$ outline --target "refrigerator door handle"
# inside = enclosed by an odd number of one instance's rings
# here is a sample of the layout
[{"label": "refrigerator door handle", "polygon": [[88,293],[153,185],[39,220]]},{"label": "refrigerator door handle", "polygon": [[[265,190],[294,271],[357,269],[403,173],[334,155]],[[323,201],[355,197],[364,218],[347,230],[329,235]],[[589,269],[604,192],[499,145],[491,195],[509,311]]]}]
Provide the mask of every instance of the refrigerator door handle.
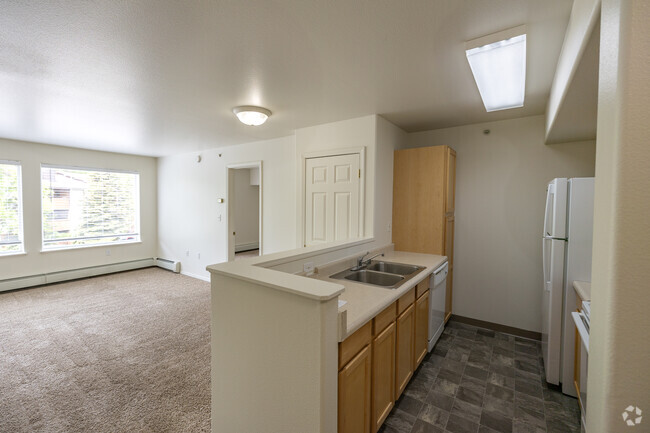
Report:
[{"label": "refrigerator door handle", "polygon": [[547,241],[550,240],[548,237],[544,237],[543,242],[543,285],[544,291],[549,291],[549,264],[547,258],[548,250],[549,246]]},{"label": "refrigerator door handle", "polygon": [[546,204],[545,208],[544,227],[544,234],[550,236],[551,234],[550,232],[553,218],[552,209],[554,195],[555,185],[553,184],[549,184],[547,190]]},{"label": "refrigerator door handle", "polygon": [[551,235],[547,235],[542,237],[544,238],[542,239],[553,240],[558,240],[567,241],[568,239],[569,238],[564,238],[549,236]]}]

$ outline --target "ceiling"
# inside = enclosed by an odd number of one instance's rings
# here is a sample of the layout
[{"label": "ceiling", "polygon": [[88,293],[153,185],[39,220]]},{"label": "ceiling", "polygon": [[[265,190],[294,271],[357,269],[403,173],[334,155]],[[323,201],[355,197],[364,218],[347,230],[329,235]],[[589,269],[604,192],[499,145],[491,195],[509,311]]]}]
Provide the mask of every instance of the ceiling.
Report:
[{"label": "ceiling", "polygon": [[[377,113],[409,132],[540,114],[544,112],[573,1],[569,0],[336,0],[322,1],[288,0],[187,1],[161,0],[106,1],[65,0],[42,2],[0,0],[0,137],[135,154],[162,156],[290,135],[295,129]],[[524,108],[486,113],[464,55],[464,41],[523,24],[528,26],[526,101]],[[263,105],[274,112],[265,126],[249,127],[239,123],[231,111],[235,105]]]}]

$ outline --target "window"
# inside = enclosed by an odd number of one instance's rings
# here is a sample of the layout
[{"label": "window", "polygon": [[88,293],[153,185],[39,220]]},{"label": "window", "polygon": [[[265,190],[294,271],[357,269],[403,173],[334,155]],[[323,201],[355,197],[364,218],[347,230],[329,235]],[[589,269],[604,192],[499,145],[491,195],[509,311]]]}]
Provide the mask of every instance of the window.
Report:
[{"label": "window", "polygon": [[0,161],[0,255],[4,255],[15,254],[24,252],[23,235],[22,194],[21,166],[18,162],[4,161]]},{"label": "window", "polygon": [[136,242],[140,241],[139,188],[139,173],[63,167],[44,165],[41,168],[43,249],[48,250]]}]

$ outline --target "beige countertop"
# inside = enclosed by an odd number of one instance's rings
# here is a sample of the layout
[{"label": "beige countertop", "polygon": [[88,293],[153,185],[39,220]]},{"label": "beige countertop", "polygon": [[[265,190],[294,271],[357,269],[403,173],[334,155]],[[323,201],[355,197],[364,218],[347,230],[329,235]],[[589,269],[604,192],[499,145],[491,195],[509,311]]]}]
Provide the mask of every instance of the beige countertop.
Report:
[{"label": "beige countertop", "polygon": [[573,287],[576,292],[580,298],[584,301],[590,301],[591,284],[590,282],[578,281],[573,281]]},{"label": "beige countertop", "polygon": [[345,305],[339,306],[339,341],[342,341],[415,286],[448,259],[444,256],[394,251],[386,251],[385,256],[376,259],[399,263],[416,265],[426,267],[420,273],[396,289],[387,289],[358,283],[346,280],[333,280],[328,277],[337,272],[350,267],[350,263],[344,262],[329,266],[319,268],[311,278],[323,281],[334,282],[344,286],[344,290],[339,296],[339,301],[346,301]]}]

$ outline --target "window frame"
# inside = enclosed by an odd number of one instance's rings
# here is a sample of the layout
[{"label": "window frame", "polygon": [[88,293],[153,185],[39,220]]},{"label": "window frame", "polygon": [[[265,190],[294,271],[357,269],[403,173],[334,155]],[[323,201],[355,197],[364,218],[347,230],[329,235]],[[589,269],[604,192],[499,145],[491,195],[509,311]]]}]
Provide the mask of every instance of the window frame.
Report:
[{"label": "window frame", "polygon": [[0,159],[0,165],[12,165],[17,167],[17,185],[18,209],[19,228],[18,233],[20,241],[19,245],[20,249],[17,251],[0,252],[0,257],[3,257],[26,254],[24,232],[24,212],[23,193],[22,170],[22,162],[14,160],[6,160]]},{"label": "window frame", "polygon": [[[39,193],[40,197],[41,239],[41,252],[45,253],[66,250],[100,247],[105,247],[134,244],[142,243],[141,216],[140,172],[133,170],[102,168],[45,163],[41,163],[39,172],[40,184],[40,188]],[[134,240],[123,240],[111,242],[101,242],[89,244],[54,246],[46,246],[46,242],[44,228],[45,219],[43,209],[43,169],[51,169],[72,170],[92,172],[129,174],[136,175],[135,200],[135,207],[136,233],[114,234],[101,236],[85,237],[67,238],[52,240],[51,242],[67,240],[98,239],[119,236],[135,236]]]}]

